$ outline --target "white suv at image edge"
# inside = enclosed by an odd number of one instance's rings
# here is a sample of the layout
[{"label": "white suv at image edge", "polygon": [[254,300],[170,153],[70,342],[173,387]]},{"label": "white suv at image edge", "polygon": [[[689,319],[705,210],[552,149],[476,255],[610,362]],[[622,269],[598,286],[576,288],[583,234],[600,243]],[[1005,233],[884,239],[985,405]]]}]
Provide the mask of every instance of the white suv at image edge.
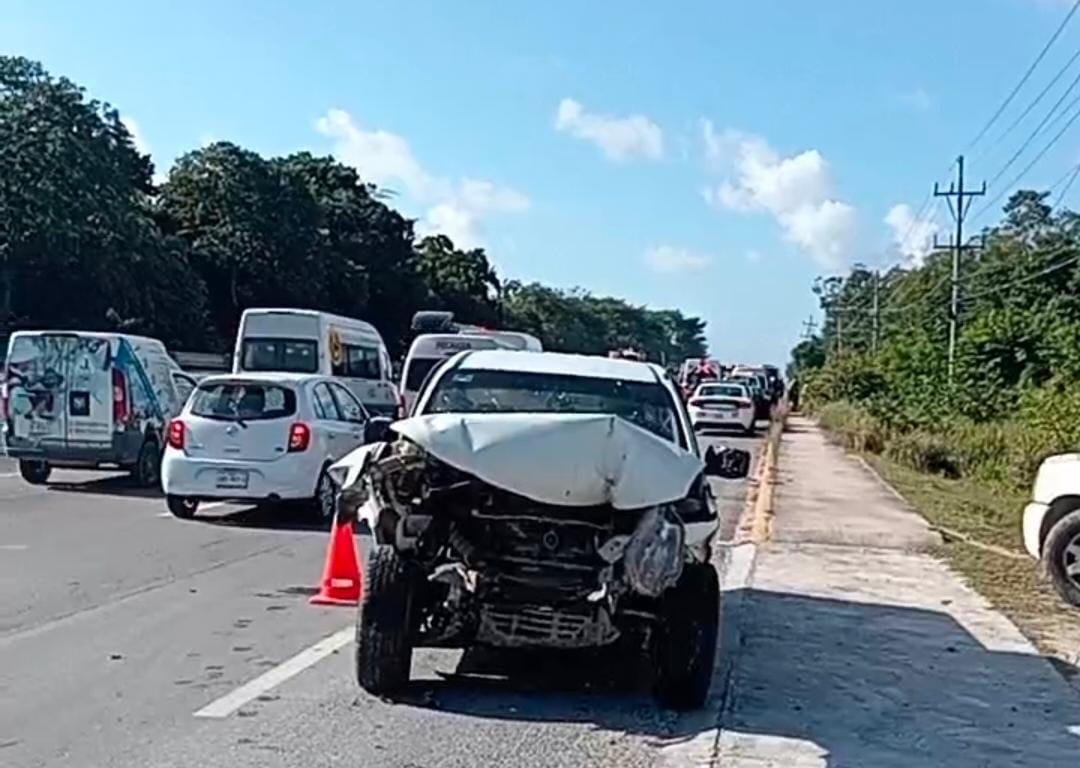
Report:
[{"label": "white suv at image edge", "polygon": [[1025,547],[1032,556],[1040,560],[1045,573],[1061,596],[1072,605],[1080,606],[1080,453],[1069,453],[1049,457],[1040,465],[1034,485],[1033,500],[1024,508],[1022,528]]}]

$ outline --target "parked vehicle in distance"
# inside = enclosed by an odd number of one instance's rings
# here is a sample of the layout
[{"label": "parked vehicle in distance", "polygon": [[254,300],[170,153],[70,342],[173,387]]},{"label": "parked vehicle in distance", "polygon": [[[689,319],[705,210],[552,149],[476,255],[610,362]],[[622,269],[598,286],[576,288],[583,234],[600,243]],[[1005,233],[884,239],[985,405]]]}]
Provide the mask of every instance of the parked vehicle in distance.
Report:
[{"label": "parked vehicle in distance", "polygon": [[18,460],[20,475],[31,484],[46,484],[53,468],[120,468],[131,472],[137,483],[148,488],[158,486],[165,425],[181,408],[195,381],[181,371],[160,340],[132,335],[74,331],[19,331],[10,336],[0,394],[0,410],[8,455]]},{"label": "parked vehicle in distance", "polygon": [[402,407],[400,415],[404,417],[410,413],[417,393],[433,369],[438,365],[463,350],[478,349],[495,349],[501,346],[497,338],[490,335],[447,333],[417,335],[410,346],[402,370],[401,382],[399,386],[401,397]]},{"label": "parked vehicle in distance", "polygon": [[750,390],[755,406],[755,419],[769,419],[771,414],[771,400],[766,388],[765,378],[762,374],[754,373],[747,370],[736,368],[730,377],[730,381],[742,383]]},{"label": "parked vehicle in distance", "polygon": [[1043,461],[1038,470],[1033,489],[1033,500],[1023,509],[1022,530],[1025,547],[1031,556],[1040,560],[1044,572],[1060,595],[1072,605],[1080,607],[1080,453],[1068,453],[1049,457]]},{"label": "parked vehicle in distance", "polygon": [[659,366],[597,356],[482,350],[461,352],[437,369],[419,394],[412,416],[393,425],[394,440],[358,449],[332,468],[342,487],[338,510],[341,520],[361,519],[369,525],[376,543],[369,555],[356,633],[356,675],[361,686],[375,694],[393,693],[407,683],[414,647],[614,648],[650,654],[655,696],[667,706],[690,709],[703,704],[712,678],[719,619],[720,584],[709,557],[718,519],[706,477],[745,477],[750,463],[747,451],[712,448],[702,457],[673,381]]},{"label": "parked vehicle in distance", "polygon": [[178,417],[169,423],[162,467],[162,483],[168,509],[179,518],[192,518],[203,500],[267,502],[309,500],[320,517],[327,520],[333,515],[336,490],[326,471],[330,465],[364,443],[383,438],[389,419],[370,416],[358,399],[339,379],[315,374],[257,373],[212,376],[202,380]]},{"label": "parked vehicle in distance", "polygon": [[455,322],[453,312],[438,310],[422,310],[415,313],[411,321],[411,327],[413,331],[424,334],[464,334],[486,336],[497,340],[499,348],[523,351],[542,351],[542,344],[536,337],[523,332],[489,328]]},{"label": "parked vehicle in distance", "polygon": [[688,401],[687,406],[690,419],[695,431],[738,429],[751,436],[755,431],[755,403],[751,392],[743,383],[735,381],[720,381],[720,382],[700,384],[694,391]]},{"label": "parked vehicle in distance", "polygon": [[237,335],[232,368],[233,373],[282,372],[332,376],[348,387],[371,414],[391,417],[397,414],[399,397],[387,348],[377,328],[364,321],[306,309],[259,309],[244,310]]}]

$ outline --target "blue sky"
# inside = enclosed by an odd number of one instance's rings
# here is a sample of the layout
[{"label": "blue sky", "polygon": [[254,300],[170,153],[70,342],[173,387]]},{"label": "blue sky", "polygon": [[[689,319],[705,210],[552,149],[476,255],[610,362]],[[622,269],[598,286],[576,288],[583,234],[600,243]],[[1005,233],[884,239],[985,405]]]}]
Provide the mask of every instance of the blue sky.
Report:
[{"label": "blue sky", "polygon": [[[363,176],[397,192],[397,205],[427,228],[444,230],[465,244],[484,244],[503,276],[582,288],[704,316],[713,353],[724,359],[784,361],[806,318],[816,310],[811,281],[855,261],[891,263],[917,257],[935,226],[947,225],[947,212],[911,227],[911,215],[1016,82],[1072,4],[1063,0],[913,0],[897,3],[856,0],[708,2],[318,2],[101,2],[2,0],[0,50],[36,58],[119,108],[163,171],[178,154],[214,139],[229,140],[269,155],[305,149],[355,163]],[[991,140],[1011,121],[1009,111],[968,160],[970,178],[991,177],[1027,134],[1026,123],[995,146]],[[1080,158],[1077,138],[1068,133],[1024,179],[1028,184],[1049,186]],[[1016,101],[1019,110],[1080,43],[1079,13]]]}]

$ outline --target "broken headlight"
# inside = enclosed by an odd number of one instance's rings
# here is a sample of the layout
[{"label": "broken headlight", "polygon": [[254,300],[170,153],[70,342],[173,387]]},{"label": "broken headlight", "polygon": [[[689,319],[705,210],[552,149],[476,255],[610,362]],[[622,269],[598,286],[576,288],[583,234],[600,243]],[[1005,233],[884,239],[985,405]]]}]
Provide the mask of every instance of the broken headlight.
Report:
[{"label": "broken headlight", "polygon": [[683,569],[685,533],[682,523],[675,517],[666,505],[649,509],[643,516],[626,546],[623,559],[626,578],[631,587],[637,592],[654,598],[676,583]]}]

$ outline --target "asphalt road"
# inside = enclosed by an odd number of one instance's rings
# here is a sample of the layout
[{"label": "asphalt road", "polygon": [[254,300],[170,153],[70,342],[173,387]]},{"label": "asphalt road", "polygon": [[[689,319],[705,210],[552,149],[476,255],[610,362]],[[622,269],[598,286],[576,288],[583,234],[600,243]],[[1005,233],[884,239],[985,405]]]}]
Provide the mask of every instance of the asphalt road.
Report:
[{"label": "asphalt road", "polygon": [[[320,575],[327,535],[306,525],[298,515],[218,507],[193,522],[171,518],[158,494],[134,490],[121,474],[57,471],[49,488],[30,487],[18,477],[14,463],[0,457],[0,765],[141,768],[152,766],[496,766],[646,766],[669,762],[668,744],[684,742],[716,720],[715,714],[678,716],[656,708],[647,691],[590,657],[536,655],[495,658],[450,651],[418,651],[409,693],[395,704],[366,695],[354,683],[349,636],[355,610],[311,607],[306,601]],[[730,532],[744,503],[745,481],[716,483],[722,507],[722,532]],[[758,449],[761,438],[724,438],[728,444]]]}]

